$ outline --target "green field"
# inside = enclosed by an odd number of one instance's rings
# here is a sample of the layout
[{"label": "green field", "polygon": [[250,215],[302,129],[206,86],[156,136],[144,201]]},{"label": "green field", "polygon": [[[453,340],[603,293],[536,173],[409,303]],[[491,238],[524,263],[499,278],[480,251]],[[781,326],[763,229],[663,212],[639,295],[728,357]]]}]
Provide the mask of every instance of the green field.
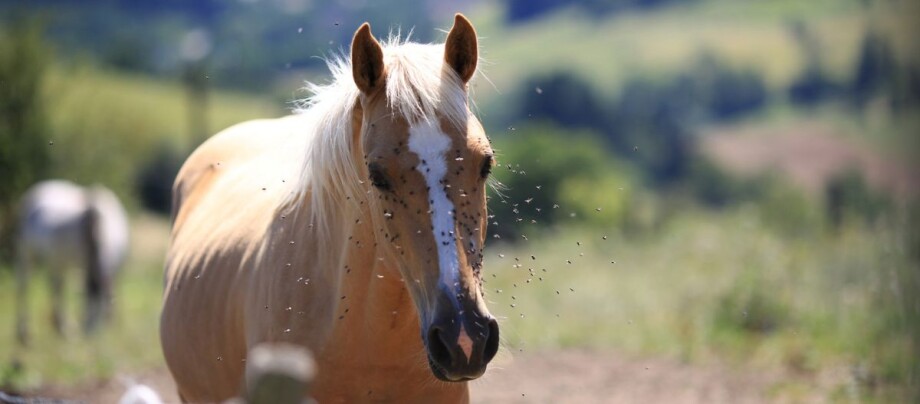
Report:
[{"label": "green field", "polygon": [[[162,148],[172,149],[183,156],[201,140],[190,132],[188,103],[184,89],[180,83],[102,69],[89,64],[57,65],[50,70],[45,85],[45,106],[53,138],[48,140],[53,163],[52,174],[83,183],[101,182],[114,189],[122,197],[132,201],[137,172]],[[285,114],[285,106],[255,95],[213,89],[208,96],[210,101],[205,109],[207,116],[206,126],[209,133],[214,133],[231,125],[250,119],[276,117]]]},{"label": "green field", "polygon": [[[776,398],[794,398],[829,388],[813,384],[816,379],[831,377],[830,392],[839,399],[857,390],[859,397],[898,398],[915,364],[910,338],[917,325],[908,323],[916,319],[904,308],[917,302],[910,285],[916,285],[904,225],[889,223],[872,228],[852,224],[839,233],[821,232],[795,236],[769,223],[769,216],[754,205],[719,214],[697,211],[679,213],[658,229],[629,234],[618,230],[563,228],[529,236],[529,240],[513,245],[494,243],[487,248],[485,279],[490,309],[501,321],[505,347],[513,351],[564,347],[591,347],[643,355],[671,357],[693,363],[725,362],[740,366],[792,373],[788,381],[775,387]],[[32,286],[32,329],[36,339],[29,349],[19,349],[13,343],[13,294],[0,295],[0,331],[0,384],[23,390],[48,385],[80,384],[122,373],[162,366],[157,330],[161,285],[161,261],[167,235],[166,221],[145,216],[135,219],[133,255],[119,283],[113,324],[96,339],[84,339],[75,329],[79,295],[73,281],[67,294],[73,332],[65,342],[56,338],[50,328],[48,298],[42,275]],[[9,272],[0,270],[0,290],[12,291],[14,282]],[[850,376],[850,369],[862,369],[864,376]]]},{"label": "green field", "polygon": [[866,367],[869,375],[865,381],[845,376],[834,379],[836,394],[854,387],[867,397],[877,394],[897,394],[915,368],[911,341],[917,334],[916,316],[909,308],[918,301],[909,290],[917,285],[916,264],[907,255],[906,227],[893,223],[871,228],[852,226],[839,233],[818,232],[795,236],[770,223],[770,216],[754,205],[719,213],[695,211],[679,213],[653,234],[624,234],[614,229],[581,231],[569,228],[551,232],[516,245],[495,245],[487,251],[487,290],[493,312],[504,317],[503,329],[507,345],[515,348],[580,347],[610,348],[656,356],[668,356],[691,362],[715,361],[766,369],[781,369],[799,375],[789,386],[777,386],[777,395],[812,389],[816,378],[855,367]]}]

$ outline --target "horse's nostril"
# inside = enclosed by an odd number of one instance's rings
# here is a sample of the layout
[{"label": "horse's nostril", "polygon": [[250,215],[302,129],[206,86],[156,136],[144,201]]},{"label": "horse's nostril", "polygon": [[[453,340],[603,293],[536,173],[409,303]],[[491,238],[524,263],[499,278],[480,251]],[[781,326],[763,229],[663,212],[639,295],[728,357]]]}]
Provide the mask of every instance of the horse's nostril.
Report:
[{"label": "horse's nostril", "polygon": [[428,349],[431,359],[440,366],[449,366],[451,362],[451,355],[447,343],[442,338],[443,334],[439,327],[431,327],[428,334]]},{"label": "horse's nostril", "polygon": [[483,360],[485,364],[492,360],[498,351],[499,345],[499,329],[497,321],[494,319],[490,319],[488,326],[488,335],[483,353]]}]

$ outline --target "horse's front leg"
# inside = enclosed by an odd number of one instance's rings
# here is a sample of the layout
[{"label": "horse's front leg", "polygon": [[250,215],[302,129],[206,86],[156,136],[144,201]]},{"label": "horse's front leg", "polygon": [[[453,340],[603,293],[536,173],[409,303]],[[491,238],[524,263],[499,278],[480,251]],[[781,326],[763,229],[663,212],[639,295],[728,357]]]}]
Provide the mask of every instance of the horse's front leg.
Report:
[{"label": "horse's front leg", "polygon": [[62,263],[55,259],[48,260],[50,264],[47,269],[48,273],[52,304],[52,322],[56,333],[60,336],[65,336],[65,321],[63,303],[64,305],[63,286],[64,281],[63,272],[63,267]]},{"label": "horse's front leg", "polygon": [[111,280],[105,277],[103,271],[97,268],[90,267],[87,273],[85,292],[86,293],[84,327],[85,334],[91,334],[107,319],[110,310],[111,296]]},{"label": "horse's front leg", "polygon": [[16,275],[17,281],[16,302],[17,300],[16,319],[16,325],[17,339],[20,345],[28,345],[29,339],[29,334],[27,321],[28,319],[28,287],[29,271],[31,270],[32,262],[29,250],[20,244],[17,252]]}]

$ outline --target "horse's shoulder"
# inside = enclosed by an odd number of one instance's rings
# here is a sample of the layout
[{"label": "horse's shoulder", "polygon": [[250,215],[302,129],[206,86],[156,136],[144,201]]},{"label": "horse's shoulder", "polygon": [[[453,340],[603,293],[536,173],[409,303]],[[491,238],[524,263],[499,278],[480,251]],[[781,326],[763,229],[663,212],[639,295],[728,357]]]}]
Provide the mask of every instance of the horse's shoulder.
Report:
[{"label": "horse's shoulder", "polygon": [[180,169],[173,186],[174,196],[181,199],[174,201],[174,209],[178,208],[177,202],[182,202],[182,199],[211,183],[217,177],[224,173],[246,166],[276,144],[276,139],[283,134],[282,125],[286,124],[288,118],[250,120],[227,128],[208,139],[192,152]]},{"label": "horse's shoulder", "polygon": [[[305,123],[300,116],[290,116],[281,118],[254,120],[237,124],[218,133],[199,146],[188,158],[180,170],[173,185],[173,207],[174,223],[178,225],[185,216],[183,206],[195,203],[206,195],[220,198],[215,192],[226,194],[222,197],[231,197],[237,191],[263,185],[254,184],[274,171],[289,169],[284,163],[292,161],[292,153],[297,153],[305,143],[299,134],[304,131]],[[220,187],[214,188],[215,183],[222,183]]]},{"label": "horse's shoulder", "polygon": [[223,130],[202,143],[188,158],[180,171],[180,176],[184,172],[199,169],[203,166],[231,163],[252,156],[265,146],[265,140],[274,136],[274,128],[280,119],[260,119],[240,123]]}]

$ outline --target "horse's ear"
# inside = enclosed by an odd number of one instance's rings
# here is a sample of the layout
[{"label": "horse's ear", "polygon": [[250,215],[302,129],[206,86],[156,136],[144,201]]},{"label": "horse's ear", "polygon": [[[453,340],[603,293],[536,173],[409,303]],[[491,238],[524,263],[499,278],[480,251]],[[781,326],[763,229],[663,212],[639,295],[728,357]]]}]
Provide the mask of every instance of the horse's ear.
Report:
[{"label": "horse's ear", "polygon": [[455,17],[454,25],[448,35],[445,45],[445,63],[455,71],[464,83],[468,82],[475,72],[478,60],[478,40],[475,30],[469,20],[459,12]]},{"label": "horse's ear", "polygon": [[382,86],[384,79],[384,73],[383,51],[380,44],[374,37],[371,32],[370,25],[365,22],[356,32],[353,38],[351,49],[351,60],[354,80],[359,89],[365,94],[369,94]]}]

